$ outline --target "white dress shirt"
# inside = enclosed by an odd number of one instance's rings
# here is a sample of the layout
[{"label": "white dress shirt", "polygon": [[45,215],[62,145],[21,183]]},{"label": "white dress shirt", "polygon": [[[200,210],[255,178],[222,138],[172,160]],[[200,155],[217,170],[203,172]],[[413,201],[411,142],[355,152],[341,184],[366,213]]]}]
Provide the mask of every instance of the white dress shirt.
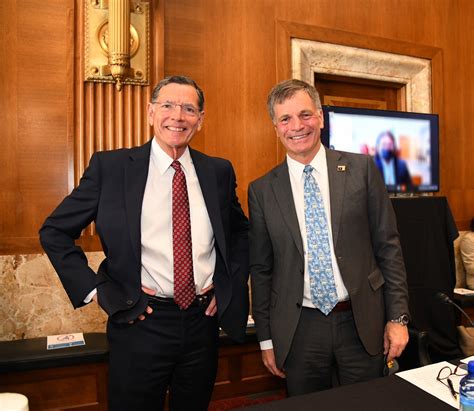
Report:
[{"label": "white dress shirt", "polygon": [[[141,275],[142,285],[156,291],[156,296],[167,297],[173,297],[174,280],[173,263],[172,206],[172,181],[175,171],[171,166],[173,159],[165,153],[154,138],[152,142],[149,169],[142,207],[141,224],[141,232],[142,262]],[[188,148],[178,160],[185,174],[190,208],[193,266],[196,294],[200,294],[203,289],[211,285],[216,261],[216,253],[214,245],[215,238],[196,172]],[[95,288],[84,299],[84,303],[89,303],[97,292]]]},{"label": "white dress shirt", "polygon": [[[331,259],[336,289],[339,301],[347,300],[349,296],[342,279],[335,254],[333,240],[331,220],[330,192],[326,156],[326,152],[322,144],[320,149],[310,164],[313,168],[312,174],[316,181],[320,189],[323,199],[328,225]],[[304,202],[304,164],[297,162],[287,155],[287,162],[289,170],[290,181],[304,250],[305,267],[304,278],[304,285],[303,306],[315,308],[311,300],[307,253],[307,241],[305,221]]]},{"label": "white dress shirt", "polygon": [[[142,265],[141,273],[142,283],[145,287],[155,290],[157,296],[168,297],[173,297],[173,248],[172,225],[172,181],[175,171],[171,166],[173,159],[167,155],[153,138],[152,144],[149,169],[142,207],[141,226]],[[214,243],[214,235],[196,172],[188,148],[178,160],[185,174],[189,200],[190,210],[191,229],[193,264],[196,293],[200,294],[201,290],[211,285],[216,263],[216,253]]]},{"label": "white dress shirt", "polygon": [[380,162],[382,164],[384,180],[386,185],[396,185],[395,166],[394,161],[395,160],[391,159],[387,162],[382,158],[381,157]]},{"label": "white dress shirt", "polygon": [[[334,250],[331,221],[330,192],[326,156],[326,152],[322,144],[320,148],[310,164],[313,168],[312,174],[316,181],[320,189],[322,195],[328,223],[331,258],[333,273],[338,297],[339,301],[349,300],[349,295],[341,276]],[[304,278],[303,306],[313,308],[315,307],[311,300],[310,285],[308,268],[307,247],[307,241],[305,221],[304,202],[304,169],[305,165],[293,159],[287,155],[287,163],[289,171],[290,181],[300,231],[303,244],[305,265]],[[262,350],[271,349],[273,345],[271,340],[260,341],[260,346]]]}]

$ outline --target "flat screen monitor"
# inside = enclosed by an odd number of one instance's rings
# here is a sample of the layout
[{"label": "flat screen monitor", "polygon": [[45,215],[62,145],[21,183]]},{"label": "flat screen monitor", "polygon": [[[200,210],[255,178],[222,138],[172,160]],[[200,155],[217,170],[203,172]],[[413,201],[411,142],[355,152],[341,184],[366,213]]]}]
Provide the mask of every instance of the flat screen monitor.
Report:
[{"label": "flat screen monitor", "polygon": [[328,148],[347,152],[367,154],[372,156],[384,179],[387,190],[391,193],[422,193],[439,191],[439,136],[438,115],[434,114],[404,112],[329,106],[323,106],[325,125],[321,135],[322,142]]}]

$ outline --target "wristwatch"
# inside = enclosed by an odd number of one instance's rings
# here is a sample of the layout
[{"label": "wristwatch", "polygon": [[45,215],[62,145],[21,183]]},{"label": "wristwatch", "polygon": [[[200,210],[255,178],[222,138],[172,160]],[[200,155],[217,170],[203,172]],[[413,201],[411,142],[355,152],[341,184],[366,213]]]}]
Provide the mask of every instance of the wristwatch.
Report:
[{"label": "wristwatch", "polygon": [[406,326],[409,322],[409,318],[408,314],[404,313],[405,314],[401,314],[398,318],[394,319],[391,319],[390,322],[401,324],[401,325]]}]

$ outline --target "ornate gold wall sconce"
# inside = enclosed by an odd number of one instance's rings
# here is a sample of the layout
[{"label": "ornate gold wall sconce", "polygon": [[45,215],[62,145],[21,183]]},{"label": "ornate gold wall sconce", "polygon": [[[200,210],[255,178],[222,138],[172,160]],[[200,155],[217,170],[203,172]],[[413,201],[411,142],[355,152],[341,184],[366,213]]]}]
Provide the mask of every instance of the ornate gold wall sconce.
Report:
[{"label": "ornate gold wall sconce", "polygon": [[122,89],[122,84],[149,85],[149,50],[150,46],[149,17],[149,2],[126,0],[85,0],[85,32],[84,53],[85,57],[84,68],[84,75],[85,81],[115,83],[118,91]]}]

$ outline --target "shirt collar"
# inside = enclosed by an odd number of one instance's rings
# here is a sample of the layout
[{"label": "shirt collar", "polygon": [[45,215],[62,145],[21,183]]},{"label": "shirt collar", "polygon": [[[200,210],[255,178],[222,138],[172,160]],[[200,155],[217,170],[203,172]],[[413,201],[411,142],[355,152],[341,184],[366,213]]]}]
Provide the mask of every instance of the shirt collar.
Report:
[{"label": "shirt collar", "polygon": [[[155,138],[153,138],[152,143],[151,152],[151,156],[157,166],[159,173],[162,175],[168,170],[174,160],[160,147]],[[192,161],[189,149],[187,146],[182,156],[178,160],[181,164],[182,167],[185,172],[190,170],[192,166]]]},{"label": "shirt collar", "polygon": [[[310,163],[310,164],[318,173],[323,175],[327,174],[327,166],[326,151],[325,147],[321,144],[320,148],[315,156]],[[304,169],[306,164],[303,164],[293,159],[287,154],[287,161],[288,167],[291,173],[299,178],[303,176]]]}]

